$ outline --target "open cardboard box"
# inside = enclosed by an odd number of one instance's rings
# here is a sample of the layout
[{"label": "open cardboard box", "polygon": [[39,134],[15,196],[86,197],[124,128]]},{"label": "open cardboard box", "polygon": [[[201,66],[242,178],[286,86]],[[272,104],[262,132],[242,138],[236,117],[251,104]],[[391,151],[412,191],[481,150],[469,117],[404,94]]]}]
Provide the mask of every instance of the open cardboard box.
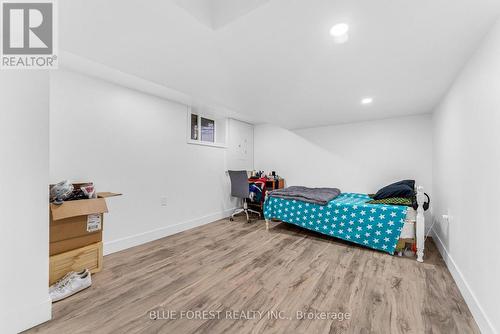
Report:
[{"label": "open cardboard box", "polygon": [[104,214],[108,212],[105,198],[122,195],[117,193],[103,192],[97,194],[98,198],[67,201],[60,205],[50,204],[50,236],[49,255],[54,255],[70,251],[102,241],[103,222]]}]

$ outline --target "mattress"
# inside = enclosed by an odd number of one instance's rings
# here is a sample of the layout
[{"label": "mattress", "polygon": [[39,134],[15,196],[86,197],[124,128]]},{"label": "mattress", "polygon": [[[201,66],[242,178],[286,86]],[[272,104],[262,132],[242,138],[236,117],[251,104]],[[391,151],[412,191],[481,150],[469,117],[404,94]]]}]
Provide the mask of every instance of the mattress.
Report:
[{"label": "mattress", "polygon": [[374,249],[393,254],[398,241],[405,225],[405,221],[413,216],[409,211],[410,207],[379,204],[371,204],[365,203],[372,199],[367,194],[343,193],[324,206],[300,201],[272,197],[268,197],[264,204],[264,215],[266,219],[276,219],[327,235],[335,237]]}]

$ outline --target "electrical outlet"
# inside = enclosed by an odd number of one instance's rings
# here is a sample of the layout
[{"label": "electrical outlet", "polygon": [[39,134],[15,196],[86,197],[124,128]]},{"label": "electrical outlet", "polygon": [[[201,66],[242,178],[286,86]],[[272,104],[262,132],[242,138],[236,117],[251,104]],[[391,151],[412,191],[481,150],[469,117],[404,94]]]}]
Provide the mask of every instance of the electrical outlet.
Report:
[{"label": "electrical outlet", "polygon": [[452,216],[449,209],[448,209],[446,214],[443,214],[442,217],[443,222],[447,223],[448,225],[451,222],[453,217]]},{"label": "electrical outlet", "polygon": [[166,196],[162,196],[161,198],[160,196],[160,204],[162,207],[166,207],[167,205],[167,198]]}]

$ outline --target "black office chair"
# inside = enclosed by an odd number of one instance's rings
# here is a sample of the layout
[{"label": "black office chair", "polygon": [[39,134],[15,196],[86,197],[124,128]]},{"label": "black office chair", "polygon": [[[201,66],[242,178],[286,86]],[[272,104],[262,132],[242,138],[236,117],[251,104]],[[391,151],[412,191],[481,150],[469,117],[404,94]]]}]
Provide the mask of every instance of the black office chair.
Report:
[{"label": "black office chair", "polygon": [[261,215],[260,212],[248,208],[247,198],[248,199],[250,194],[249,189],[248,176],[247,171],[242,170],[240,171],[236,171],[228,170],[231,182],[231,195],[238,198],[242,199],[243,204],[242,208],[236,209],[229,219],[232,221],[234,220],[234,216],[243,212],[245,213],[247,218],[247,222],[250,221],[248,212],[258,214],[259,219]]}]

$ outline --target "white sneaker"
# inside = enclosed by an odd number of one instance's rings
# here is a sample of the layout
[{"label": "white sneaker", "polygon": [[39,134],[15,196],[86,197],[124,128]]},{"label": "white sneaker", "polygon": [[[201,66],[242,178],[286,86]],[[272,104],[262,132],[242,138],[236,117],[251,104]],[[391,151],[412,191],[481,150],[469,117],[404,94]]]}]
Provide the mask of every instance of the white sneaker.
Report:
[{"label": "white sneaker", "polygon": [[91,281],[91,276],[90,272],[87,272],[81,276],[77,275],[71,276],[67,281],[59,286],[50,293],[50,295],[52,302],[56,302],[60,300],[64,299],[70,296],[91,286],[92,282]]},{"label": "white sneaker", "polygon": [[88,269],[85,269],[79,272],[72,272],[74,271],[69,272],[55,283],[49,287],[49,294],[60,286],[64,284],[72,277],[76,275],[81,276],[88,272]]}]

